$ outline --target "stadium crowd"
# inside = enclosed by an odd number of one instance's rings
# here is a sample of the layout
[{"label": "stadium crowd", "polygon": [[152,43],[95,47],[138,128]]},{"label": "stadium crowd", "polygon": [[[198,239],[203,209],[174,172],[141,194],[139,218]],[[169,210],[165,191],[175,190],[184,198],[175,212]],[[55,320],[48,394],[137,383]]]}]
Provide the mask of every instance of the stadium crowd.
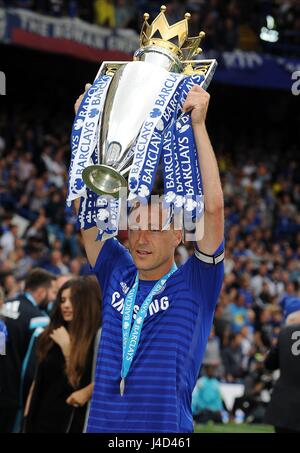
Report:
[{"label": "stadium crowd", "polygon": [[[285,53],[297,53],[300,40],[300,0],[258,0],[247,2],[240,0],[229,0],[225,2],[220,0],[170,0],[165,2],[167,6],[167,12],[171,23],[181,20],[185,12],[189,10],[192,14],[190,25],[191,35],[197,35],[200,28],[206,31],[206,38],[203,44],[205,50],[213,49],[221,51],[225,50],[229,51],[238,48],[246,50],[259,50],[265,48],[270,51],[284,50]],[[128,0],[92,0],[81,2],[77,0],[0,0],[0,6],[11,6],[29,9],[44,14],[52,15],[56,17],[67,16],[80,18],[98,25],[116,28],[134,28],[139,33],[141,23],[144,12],[149,12],[152,18],[157,16],[162,1]],[[262,27],[266,27],[279,33],[279,42],[267,43],[259,39]],[[271,17],[272,22],[267,23],[267,16]]]}]

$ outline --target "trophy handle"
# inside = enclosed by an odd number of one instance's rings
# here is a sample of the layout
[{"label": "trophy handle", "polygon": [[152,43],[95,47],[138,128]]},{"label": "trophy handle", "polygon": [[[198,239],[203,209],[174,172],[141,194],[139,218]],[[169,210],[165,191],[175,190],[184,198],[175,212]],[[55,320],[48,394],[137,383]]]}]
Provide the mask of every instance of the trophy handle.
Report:
[{"label": "trophy handle", "polygon": [[94,81],[101,76],[106,75],[110,76],[114,76],[114,75],[118,69],[130,62],[131,61],[103,61],[98,71],[94,80]]},{"label": "trophy handle", "polygon": [[187,60],[183,62],[187,65],[182,73],[187,76],[191,76],[195,74],[204,74],[204,80],[201,85],[206,91],[209,85],[216,70],[218,64],[216,59],[209,59],[205,60]]}]

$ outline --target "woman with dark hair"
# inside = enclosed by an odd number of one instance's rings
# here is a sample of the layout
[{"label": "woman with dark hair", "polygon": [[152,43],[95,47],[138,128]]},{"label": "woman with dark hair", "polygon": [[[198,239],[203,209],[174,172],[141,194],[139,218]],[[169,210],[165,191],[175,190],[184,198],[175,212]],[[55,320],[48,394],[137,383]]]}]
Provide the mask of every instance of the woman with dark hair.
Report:
[{"label": "woman with dark hair", "polygon": [[95,341],[101,322],[101,297],[99,285],[93,277],[81,277],[67,281],[60,289],[51,316],[50,324],[40,336],[37,343],[37,351],[38,367],[35,380],[32,387],[25,410],[26,417],[25,432],[83,432],[87,404],[91,397],[93,389],[92,376],[92,369]]}]

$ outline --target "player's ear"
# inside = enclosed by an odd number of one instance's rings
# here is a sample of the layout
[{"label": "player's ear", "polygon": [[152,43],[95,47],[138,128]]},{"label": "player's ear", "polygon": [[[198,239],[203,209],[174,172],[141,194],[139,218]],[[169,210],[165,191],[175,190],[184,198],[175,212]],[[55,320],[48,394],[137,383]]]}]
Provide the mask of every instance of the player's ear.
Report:
[{"label": "player's ear", "polygon": [[175,247],[179,246],[182,241],[182,231],[180,230],[173,230],[174,236],[174,240],[175,244],[174,242]]}]

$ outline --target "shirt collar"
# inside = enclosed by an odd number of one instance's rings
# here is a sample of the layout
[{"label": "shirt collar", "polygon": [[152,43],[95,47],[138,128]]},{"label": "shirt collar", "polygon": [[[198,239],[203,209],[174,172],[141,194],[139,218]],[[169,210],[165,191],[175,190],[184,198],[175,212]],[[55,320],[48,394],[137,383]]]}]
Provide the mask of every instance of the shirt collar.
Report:
[{"label": "shirt collar", "polygon": [[37,304],[35,300],[31,294],[27,292],[24,293],[24,294],[27,299],[31,302],[33,306],[37,306]]}]

